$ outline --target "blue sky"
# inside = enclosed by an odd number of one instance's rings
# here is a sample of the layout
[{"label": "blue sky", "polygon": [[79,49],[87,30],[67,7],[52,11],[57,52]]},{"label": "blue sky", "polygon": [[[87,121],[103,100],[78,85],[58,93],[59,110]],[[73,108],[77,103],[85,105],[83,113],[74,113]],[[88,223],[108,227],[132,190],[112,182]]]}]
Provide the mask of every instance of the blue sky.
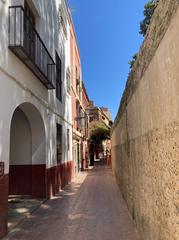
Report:
[{"label": "blue sky", "polygon": [[131,58],[133,54],[137,52],[143,40],[142,36],[139,33],[139,24],[143,17],[143,8],[147,0],[136,0],[138,1],[124,0],[68,0],[69,5],[72,10],[72,14],[79,46],[82,65],[82,76],[90,99],[94,101],[97,106],[102,106],[109,107],[113,118],[114,119],[118,110],[122,94],[123,93],[129,70],[128,62]]}]

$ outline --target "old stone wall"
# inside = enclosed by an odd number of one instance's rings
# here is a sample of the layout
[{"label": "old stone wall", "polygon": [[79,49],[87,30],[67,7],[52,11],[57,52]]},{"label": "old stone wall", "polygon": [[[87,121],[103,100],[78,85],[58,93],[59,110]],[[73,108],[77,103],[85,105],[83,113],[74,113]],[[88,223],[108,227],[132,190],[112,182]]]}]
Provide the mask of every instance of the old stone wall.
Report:
[{"label": "old stone wall", "polygon": [[131,214],[143,240],[175,240],[179,239],[178,215],[179,205],[179,186],[177,180],[179,180],[179,11],[178,2],[174,0],[160,0],[159,5],[155,12],[145,40],[140,50],[139,55],[132,72],[128,80],[114,125],[112,131],[112,163],[113,171],[116,177]]}]

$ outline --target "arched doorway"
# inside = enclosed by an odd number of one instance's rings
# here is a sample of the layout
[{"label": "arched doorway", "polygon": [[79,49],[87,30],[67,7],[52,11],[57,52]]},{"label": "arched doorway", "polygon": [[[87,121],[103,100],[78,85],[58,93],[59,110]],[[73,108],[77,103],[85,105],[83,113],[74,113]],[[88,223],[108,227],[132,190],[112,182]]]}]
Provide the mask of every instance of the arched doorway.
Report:
[{"label": "arched doorway", "polygon": [[10,144],[10,151],[9,174],[9,195],[27,195],[33,198],[42,198],[46,197],[46,185],[45,178],[46,172],[45,149],[45,130],[43,121],[39,112],[35,106],[29,103],[24,103],[19,105],[14,112],[11,123]]},{"label": "arched doorway", "polygon": [[32,138],[30,124],[26,116],[22,110],[18,107],[14,112],[11,124],[11,128],[10,149],[10,158],[9,181],[9,194],[12,195],[32,195]]}]

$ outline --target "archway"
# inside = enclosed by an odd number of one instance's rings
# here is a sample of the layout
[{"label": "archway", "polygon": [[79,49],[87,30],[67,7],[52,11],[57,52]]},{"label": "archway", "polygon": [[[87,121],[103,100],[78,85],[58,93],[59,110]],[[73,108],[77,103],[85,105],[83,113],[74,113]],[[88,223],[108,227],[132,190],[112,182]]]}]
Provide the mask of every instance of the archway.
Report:
[{"label": "archway", "polygon": [[9,194],[12,195],[32,195],[32,138],[30,124],[27,118],[22,110],[18,107],[14,112],[11,124],[11,128],[10,149],[10,157],[9,180]]},{"label": "archway", "polygon": [[34,198],[42,198],[46,197],[46,191],[45,176],[46,172],[45,149],[45,130],[43,121],[41,116],[39,112],[35,106],[29,103],[24,103],[19,105],[14,112],[11,123],[10,143],[9,182],[9,195],[28,195]]}]

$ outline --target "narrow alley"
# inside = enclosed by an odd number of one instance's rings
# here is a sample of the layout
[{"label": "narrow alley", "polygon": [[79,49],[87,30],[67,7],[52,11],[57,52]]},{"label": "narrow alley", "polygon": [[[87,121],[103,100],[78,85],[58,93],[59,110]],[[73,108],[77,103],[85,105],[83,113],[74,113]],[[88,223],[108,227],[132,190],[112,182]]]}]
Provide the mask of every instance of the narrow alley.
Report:
[{"label": "narrow alley", "polygon": [[58,239],[63,240],[112,240],[138,240],[139,238],[129,214],[125,203],[122,197],[119,189],[112,174],[111,168],[99,163],[92,169],[81,173],[79,179],[66,187],[64,191],[63,191],[51,200],[47,201],[37,210],[15,227],[4,239],[9,240],[11,239],[24,240]]},{"label": "narrow alley", "polygon": [[149,240],[179,240],[179,187],[178,183],[179,175],[179,0],[102,1],[50,0],[0,0],[0,205],[0,240]]}]

